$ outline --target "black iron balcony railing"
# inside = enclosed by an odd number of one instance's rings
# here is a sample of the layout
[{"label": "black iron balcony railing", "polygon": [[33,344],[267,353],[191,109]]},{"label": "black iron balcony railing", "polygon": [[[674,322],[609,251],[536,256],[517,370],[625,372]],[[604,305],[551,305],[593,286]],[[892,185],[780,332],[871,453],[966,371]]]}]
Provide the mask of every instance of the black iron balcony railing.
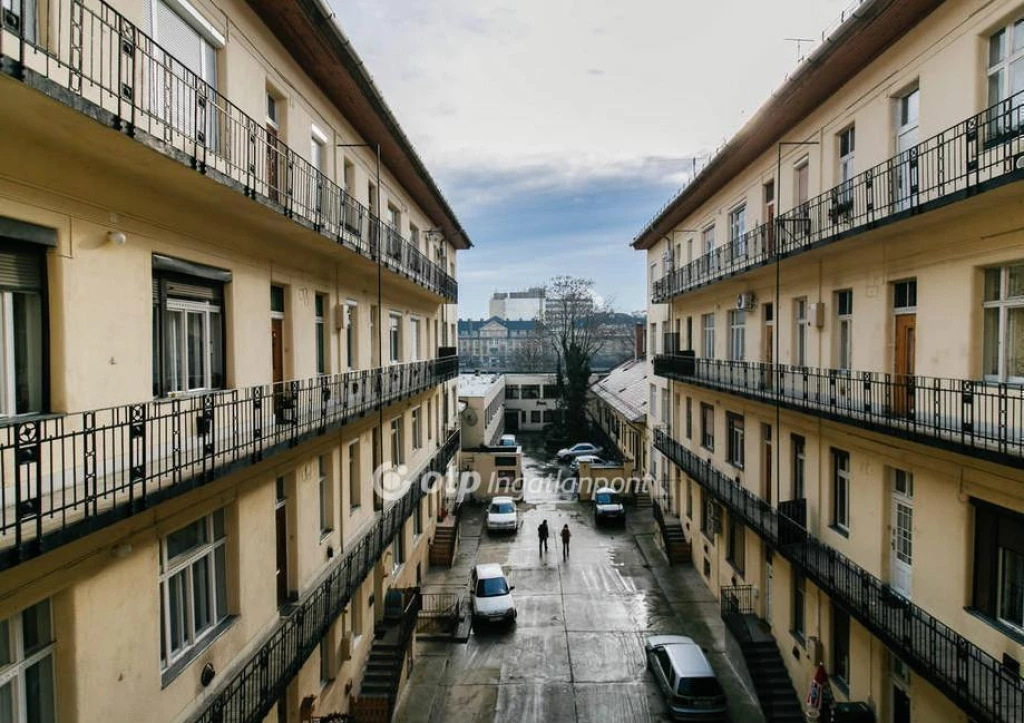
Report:
[{"label": "black iron balcony railing", "polygon": [[[51,0],[44,2],[4,3],[0,36],[0,70],[188,165],[202,173],[259,200],[336,243],[377,262],[382,234],[385,238],[384,265],[448,300],[457,299],[457,282],[443,268],[385,224],[306,159],[282,142],[265,124],[248,115],[103,0]],[[21,9],[27,9],[24,22]]]},{"label": "black iron balcony railing", "polygon": [[775,220],[756,227],[654,281],[652,296],[653,303],[664,303],[675,296],[768,263],[960,200],[1024,177],[1021,155],[1024,150],[1024,92],[1020,92],[970,117],[778,216]]},{"label": "black iron balcony railing", "polygon": [[1024,467],[1024,386],[1003,383],[871,372],[812,368],[752,362],[699,359],[685,356],[657,356],[654,361],[654,373],[661,377],[718,390],[899,437],[1016,467]]},{"label": "black iron balcony railing", "polygon": [[659,429],[655,431],[655,447],[762,538],[772,545],[810,580],[893,651],[896,655],[976,721],[992,723],[1018,723],[1024,715],[1024,680],[964,637],[911,602],[895,594],[890,587],[834,549],[813,537],[799,523],[774,508]]},{"label": "black iron balcony railing", "polygon": [[194,723],[257,723],[265,718],[309,657],[350,602],[353,594],[366,578],[424,495],[424,479],[429,475],[444,475],[459,449],[460,436],[457,430],[443,444],[426,467],[411,479],[412,483],[404,495],[381,513],[372,527],[356,542],[350,544],[321,583],[298,603],[293,611],[279,623],[264,644],[230,676],[222,688],[208,698],[200,710],[189,719]]},{"label": "black iron balcony railing", "polygon": [[457,356],[316,378],[167,399],[13,423],[0,428],[0,571],[243,467],[340,426],[381,407],[458,376]]}]

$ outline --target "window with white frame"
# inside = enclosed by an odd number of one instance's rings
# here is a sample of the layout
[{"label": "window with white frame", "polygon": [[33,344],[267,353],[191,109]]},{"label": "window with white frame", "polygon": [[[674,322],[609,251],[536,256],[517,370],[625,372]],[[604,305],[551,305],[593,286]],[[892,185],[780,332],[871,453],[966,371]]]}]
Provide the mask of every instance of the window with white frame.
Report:
[{"label": "window with white frame", "polygon": [[652,418],[656,418],[657,400],[657,387],[653,384],[649,384],[649,416]]},{"label": "window with white frame", "polygon": [[730,243],[733,251],[737,256],[746,256],[746,205],[742,204],[732,210],[729,214]]},{"label": "window with white frame", "polygon": [[1016,264],[985,270],[984,285],[984,328],[983,361],[985,379],[993,381],[1024,382],[1024,264]]},{"label": "window with white frame", "polygon": [[988,617],[997,620],[1019,633],[1024,631],[1024,517],[1017,511],[1000,507],[980,500],[972,500],[975,510],[974,529],[973,608]]},{"label": "window with white frame", "polygon": [[396,363],[400,361],[401,355],[401,318],[400,314],[393,313],[389,315],[389,358],[392,363]]},{"label": "window with white frame", "polygon": [[167,535],[160,542],[160,584],[162,627],[161,632],[161,662],[164,670],[193,651],[197,650],[208,640],[218,624],[227,617],[227,589],[225,513],[222,508]]},{"label": "window with white frame", "polygon": [[332,657],[332,651],[333,647],[331,643],[333,625],[328,633],[322,638],[319,645],[320,667],[320,683],[322,688],[329,684],[334,678],[334,673]]},{"label": "window with white frame", "polygon": [[421,324],[419,318],[410,318],[410,361],[418,361],[420,358],[420,330]]},{"label": "window with white frame", "polygon": [[0,248],[0,417],[44,411],[45,399],[45,377],[44,340],[47,334],[45,308],[45,249],[41,246],[37,248],[23,248],[19,245],[1,243]]},{"label": "window with white frame", "polygon": [[729,327],[728,348],[728,359],[734,361],[743,361],[745,358],[745,310],[735,309],[728,312]]},{"label": "window with white frame", "polygon": [[393,464],[398,465],[403,464],[404,460],[403,418],[400,416],[393,419],[390,424],[391,434],[391,442],[392,460]]},{"label": "window with white frame", "polygon": [[224,335],[224,284],[232,279],[229,272],[175,259],[153,255],[154,286],[153,293],[153,352],[154,396],[163,396],[179,392],[190,392],[223,388],[225,382]]},{"label": "window with white frame", "polygon": [[423,445],[422,438],[422,407],[417,407],[411,411],[412,435],[412,446],[414,451],[421,449]]},{"label": "window with white frame", "polygon": [[852,201],[852,180],[855,173],[855,127],[852,125],[838,134],[838,181],[840,185],[840,202],[846,203]]},{"label": "window with white frame", "polygon": [[708,404],[702,402],[701,407],[701,446],[710,451],[714,451],[714,407]]},{"label": "window with white frame", "polygon": [[713,251],[715,243],[715,230],[714,225],[710,225],[702,230],[702,250],[703,254],[708,255]]},{"label": "window with white frame", "polygon": [[48,598],[5,619],[0,619],[0,720],[4,723],[56,723],[54,656],[54,641],[51,604]]},{"label": "window with white frame", "polygon": [[319,506],[320,532],[322,537],[332,531],[332,516],[331,491],[330,460],[328,455],[319,455],[317,462]]},{"label": "window with white frame", "polygon": [[732,413],[727,413],[727,461],[735,467],[743,468],[745,460],[745,430],[744,417],[740,415]]},{"label": "window with white frame", "polygon": [[348,471],[349,503],[350,511],[361,506],[361,487],[360,464],[360,442],[357,440],[348,445]]},{"label": "window with white frame", "polygon": [[713,359],[715,355],[715,317],[714,312],[701,315],[702,333],[702,345],[701,354],[704,359]]},{"label": "window with white frame", "polygon": [[996,131],[1004,131],[1021,126],[1020,110],[1024,102],[1020,95],[1024,88],[1024,18],[1018,18],[994,32],[989,38],[987,71],[988,103],[992,107],[1005,101],[1010,101],[1008,105],[997,108],[993,115]]},{"label": "window with white frame", "polygon": [[832,522],[833,526],[844,532],[848,532],[850,524],[850,509],[849,505],[850,485],[850,457],[848,452],[832,448],[833,483],[832,488]]},{"label": "window with white frame", "polygon": [[852,327],[853,301],[852,290],[844,290],[836,293],[835,303],[837,316],[836,341],[836,368],[843,370],[852,370]]},{"label": "window with white frame", "polygon": [[322,375],[327,373],[327,362],[326,358],[327,348],[327,343],[325,319],[325,310],[327,306],[327,297],[323,294],[316,294],[315,299],[315,337],[316,369],[318,374]]},{"label": "window with white frame", "polygon": [[794,340],[793,361],[795,365],[801,367],[806,366],[807,356],[807,301],[806,297],[794,299]]},{"label": "window with white frame", "polygon": [[662,389],[661,398],[661,410],[662,422],[671,430],[671,416],[670,395],[668,389]]},{"label": "window with white frame", "polygon": [[355,368],[357,361],[357,305],[353,302],[347,302],[344,307],[346,340],[346,363],[347,369],[351,370]]},{"label": "window with white frame", "polygon": [[405,526],[403,522],[399,527],[394,539],[393,548],[393,565],[396,570],[405,562],[406,557],[405,534]]},{"label": "window with white frame", "polygon": [[806,462],[805,439],[802,435],[791,434],[792,462],[791,499],[802,499],[805,495],[805,466]]}]

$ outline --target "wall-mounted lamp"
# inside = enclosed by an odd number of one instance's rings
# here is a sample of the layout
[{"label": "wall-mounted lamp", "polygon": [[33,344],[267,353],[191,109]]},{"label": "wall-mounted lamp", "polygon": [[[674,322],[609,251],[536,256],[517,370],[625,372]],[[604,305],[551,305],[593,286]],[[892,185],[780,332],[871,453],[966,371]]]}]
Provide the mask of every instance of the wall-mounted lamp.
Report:
[{"label": "wall-mounted lamp", "polygon": [[106,235],[108,242],[117,245],[122,245],[126,244],[127,240],[126,234],[120,231],[108,231]]}]

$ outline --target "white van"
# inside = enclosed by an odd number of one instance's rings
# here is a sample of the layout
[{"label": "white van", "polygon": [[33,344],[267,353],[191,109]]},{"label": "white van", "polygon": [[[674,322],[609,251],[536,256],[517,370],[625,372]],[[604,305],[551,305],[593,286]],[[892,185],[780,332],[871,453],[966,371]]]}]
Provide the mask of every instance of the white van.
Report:
[{"label": "white van", "polygon": [[595,525],[605,522],[612,522],[625,525],[626,520],[625,508],[618,492],[612,488],[603,487],[596,490],[593,495]]},{"label": "white van", "polygon": [[471,575],[470,586],[471,612],[473,627],[485,623],[497,623],[514,624],[517,614],[512,593],[514,586],[510,586],[506,577],[498,563],[476,565]]}]

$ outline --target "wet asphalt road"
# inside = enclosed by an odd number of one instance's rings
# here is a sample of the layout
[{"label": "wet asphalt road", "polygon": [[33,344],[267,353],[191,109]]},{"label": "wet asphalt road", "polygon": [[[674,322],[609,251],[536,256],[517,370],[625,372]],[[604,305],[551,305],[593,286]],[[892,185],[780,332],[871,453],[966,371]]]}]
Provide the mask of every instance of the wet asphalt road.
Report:
[{"label": "wet asphalt road", "polygon": [[[518,504],[523,525],[515,536],[492,537],[483,530],[483,510],[476,506],[464,514],[459,552],[451,570],[433,570],[424,582],[424,592],[468,592],[468,580],[473,564],[496,562],[504,566],[514,590],[519,619],[511,629],[474,630],[467,644],[419,642],[416,660],[395,720],[401,723],[627,723],[669,720],[659,691],[645,667],[643,640],[647,634],[689,634],[705,648],[728,697],[733,722],[764,721],[750,693],[741,683],[724,651],[724,636],[717,603],[691,567],[669,567],[654,541],[650,510],[628,510],[630,517],[626,528],[595,528],[591,511],[565,492],[557,479],[558,466],[545,462],[535,440],[524,442],[524,500]],[[536,528],[546,518],[553,534],[547,555],[539,555]],[[563,560],[557,533],[567,523],[572,533],[569,558]],[[544,479],[543,484],[528,484],[531,477]]]}]

